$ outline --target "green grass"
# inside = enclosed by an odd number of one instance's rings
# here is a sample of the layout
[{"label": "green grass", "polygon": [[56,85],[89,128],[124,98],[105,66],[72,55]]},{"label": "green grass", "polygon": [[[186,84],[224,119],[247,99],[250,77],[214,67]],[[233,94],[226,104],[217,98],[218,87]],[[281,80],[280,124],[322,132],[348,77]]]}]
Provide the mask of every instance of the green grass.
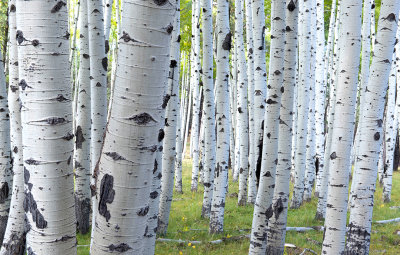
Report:
[{"label": "green grass", "polygon": [[[198,193],[190,192],[191,163],[188,159],[183,162],[183,194],[174,193],[168,232],[163,238],[188,240],[185,244],[156,242],[156,254],[183,254],[187,255],[204,254],[211,255],[248,254],[249,240],[245,238],[235,238],[249,233],[251,228],[253,207],[249,205],[242,207],[237,206],[238,183],[233,183],[230,178],[229,189],[226,203],[224,227],[225,232],[221,234],[209,235],[207,231],[208,227],[208,220],[200,218],[203,194],[203,188],[200,184]],[[373,229],[370,254],[397,254],[400,247],[400,236],[393,233],[400,228],[400,223],[383,224],[373,224]],[[373,221],[400,217],[400,209],[390,209],[391,206],[400,206],[400,172],[395,172],[393,176],[392,203],[382,204],[382,188],[378,186],[375,196],[375,203]],[[294,244],[298,248],[286,248],[286,254],[299,254],[305,248],[309,248],[320,254],[323,233],[318,231],[309,231],[304,233],[288,232],[286,236],[286,243]],[[288,226],[299,227],[322,226],[324,222],[314,220],[317,202],[317,198],[313,198],[311,202],[305,203],[301,208],[294,210],[290,209],[288,213]],[[89,244],[90,240],[89,236],[78,235],[78,245]],[[88,254],[89,247],[78,247],[78,255]],[[220,244],[210,244],[206,242],[223,238],[227,241]],[[202,241],[202,244],[189,244],[190,240]]]}]

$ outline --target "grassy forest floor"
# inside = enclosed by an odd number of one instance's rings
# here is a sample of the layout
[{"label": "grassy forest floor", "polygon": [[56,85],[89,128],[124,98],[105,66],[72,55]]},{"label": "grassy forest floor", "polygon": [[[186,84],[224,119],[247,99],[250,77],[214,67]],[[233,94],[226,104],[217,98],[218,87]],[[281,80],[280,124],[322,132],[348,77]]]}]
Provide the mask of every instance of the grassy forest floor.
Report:
[{"label": "grassy forest floor", "polygon": [[[155,254],[171,255],[180,254],[190,255],[201,254],[235,255],[248,253],[249,240],[243,236],[250,233],[252,221],[253,206],[249,205],[242,207],[237,206],[238,183],[233,183],[230,175],[229,189],[226,203],[224,227],[224,234],[208,235],[208,220],[200,218],[203,194],[203,187],[199,184],[199,191],[195,193],[190,192],[191,170],[191,161],[185,160],[183,164],[183,194],[174,193],[169,224],[168,233],[163,238],[184,240],[186,243],[157,242]],[[400,223],[378,224],[374,223],[372,229],[372,237],[370,254],[399,254],[400,246],[400,235],[395,234],[400,228]],[[393,176],[392,203],[383,204],[382,200],[382,188],[378,186],[375,196],[375,201],[373,221],[390,219],[400,217],[400,209],[390,209],[394,206],[400,206],[400,174],[398,170]],[[314,230],[302,233],[296,232],[287,232],[286,243],[294,244],[297,248],[286,248],[285,254],[300,254],[306,247],[320,254],[323,231]],[[288,211],[288,227],[302,227],[323,226],[323,222],[314,219],[318,199],[313,198],[311,202],[306,203],[299,209]],[[87,255],[89,251],[90,235],[78,235],[78,255]],[[222,243],[212,245],[209,241],[224,239]],[[193,241],[201,241],[201,244],[191,243]]]}]

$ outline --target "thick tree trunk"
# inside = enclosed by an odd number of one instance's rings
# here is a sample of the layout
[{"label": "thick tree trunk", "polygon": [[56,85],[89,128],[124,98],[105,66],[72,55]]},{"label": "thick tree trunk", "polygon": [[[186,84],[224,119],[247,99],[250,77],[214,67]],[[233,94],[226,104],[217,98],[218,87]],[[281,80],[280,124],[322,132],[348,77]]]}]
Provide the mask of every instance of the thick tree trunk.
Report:
[{"label": "thick tree trunk", "polygon": [[81,0],[80,17],[80,51],[79,86],[77,98],[77,111],[76,116],[74,161],[75,165],[75,200],[77,224],[77,228],[81,234],[88,233],[90,224],[89,220],[91,208],[90,199],[91,201],[90,180],[91,176],[90,171],[90,144],[91,138],[90,134],[91,126],[91,108],[90,67],[89,52],[88,29],[88,25],[87,4],[86,0]]},{"label": "thick tree trunk", "polygon": [[298,15],[298,1],[291,0],[287,2],[286,13],[286,40],[284,56],[284,72],[283,85],[284,91],[282,95],[280,114],[279,132],[278,141],[278,162],[276,172],[275,188],[273,197],[271,210],[272,214],[269,220],[267,230],[267,243],[266,254],[277,255],[283,254],[284,250],[287,216],[289,197],[290,172],[291,166],[291,156],[292,138],[293,132],[292,128],[293,120],[294,93],[296,88],[296,62],[297,39]]},{"label": "thick tree trunk", "polygon": [[278,142],[281,98],[284,87],[282,88],[284,67],[284,59],[283,59],[285,43],[285,15],[286,1],[273,1],[271,7],[271,53],[269,69],[268,92],[266,103],[263,149],[262,162],[259,189],[254,208],[249,254],[265,254],[266,236],[266,229],[269,218],[272,216],[272,201],[274,190],[276,166],[278,162]]},{"label": "thick tree trunk", "polygon": [[339,21],[342,25],[340,31],[338,43],[339,49],[339,59],[337,67],[337,81],[335,105],[335,117],[333,123],[329,167],[329,180],[323,247],[322,253],[327,254],[342,254],[344,249],[346,226],[346,222],[348,191],[349,176],[348,171],[351,165],[351,147],[353,143],[353,138],[355,119],[355,110],[357,92],[358,76],[360,60],[359,53],[361,49],[361,21],[362,5],[361,1],[355,0],[350,0],[341,2]]},{"label": "thick tree trunk", "polygon": [[24,225],[25,214],[23,205],[24,197],[24,179],[23,160],[22,137],[21,116],[20,99],[19,92],[18,55],[16,35],[17,34],[16,13],[16,0],[10,0],[8,9],[9,19],[9,32],[10,36],[9,47],[9,83],[8,96],[10,120],[10,139],[12,151],[12,172],[13,170],[12,195],[10,209],[7,225],[0,254],[19,255],[23,255],[25,250],[25,232]]},{"label": "thick tree trunk", "polygon": [[22,138],[24,161],[25,196],[24,207],[29,227],[27,233],[27,254],[76,254],[76,234],[72,161],[73,143],[71,92],[68,62],[69,41],[68,36],[68,14],[65,2],[43,1],[27,1],[17,0],[17,19],[18,29],[17,34],[19,71],[22,106]]},{"label": "thick tree trunk", "polygon": [[231,33],[229,27],[229,2],[222,0],[217,0],[217,22],[218,26],[217,31],[218,35],[217,44],[217,57],[216,61],[217,65],[216,88],[216,122],[217,138],[216,159],[216,163],[214,185],[213,196],[211,208],[210,221],[209,229],[210,233],[219,233],[223,231],[225,201],[228,183],[229,140],[229,120],[227,117],[229,113],[229,101],[225,99],[229,92],[228,88],[229,66],[229,55],[231,47]]},{"label": "thick tree trunk", "polygon": [[379,155],[379,147],[381,142],[384,106],[391,63],[392,58],[398,19],[398,13],[400,5],[398,1],[390,0],[383,0],[381,6],[378,27],[377,41],[372,61],[368,83],[368,90],[365,91],[365,106],[362,112],[363,114],[360,119],[360,129],[363,131],[361,135],[358,156],[356,154],[355,171],[360,174],[357,180],[353,199],[355,203],[351,205],[349,228],[347,232],[347,239],[346,254],[368,254],[369,250],[372,216],[373,202],[377,173],[377,166]]}]

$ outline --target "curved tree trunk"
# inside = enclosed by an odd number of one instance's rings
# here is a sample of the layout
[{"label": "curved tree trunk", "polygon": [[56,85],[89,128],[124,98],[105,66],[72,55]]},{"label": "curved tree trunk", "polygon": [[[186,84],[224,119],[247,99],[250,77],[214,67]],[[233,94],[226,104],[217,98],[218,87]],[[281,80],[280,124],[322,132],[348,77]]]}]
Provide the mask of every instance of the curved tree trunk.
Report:
[{"label": "curved tree trunk", "polygon": [[75,200],[77,224],[77,228],[82,235],[89,231],[90,223],[90,216],[91,206],[90,202],[91,198],[90,183],[91,174],[90,173],[90,144],[91,138],[90,134],[91,126],[91,106],[90,70],[89,50],[88,31],[88,27],[87,4],[86,0],[81,0],[80,15],[80,56],[79,75],[79,86],[77,98],[77,111],[76,116],[74,161],[75,165]]},{"label": "curved tree trunk", "polygon": [[[14,255],[23,255],[25,250],[25,232],[24,225],[25,214],[23,205],[24,197],[24,181],[23,160],[22,137],[21,114],[19,90],[18,59],[18,54],[16,36],[10,36],[9,47],[9,83],[8,96],[10,119],[10,136],[13,162],[12,169],[14,173],[12,185],[12,195],[9,215],[6,229],[0,254]],[[16,12],[16,0],[10,0],[9,5],[9,35],[17,35]]]},{"label": "curved tree trunk", "polygon": [[395,35],[397,28],[399,5],[398,1],[384,0],[381,6],[378,27],[377,41],[380,42],[375,45],[375,51],[372,59],[371,70],[368,82],[368,89],[365,93],[365,106],[362,112],[363,114],[360,119],[360,128],[364,131],[361,133],[359,149],[355,166],[355,171],[360,174],[357,180],[353,199],[354,203],[351,206],[349,229],[347,233],[347,240],[346,253],[351,254],[368,254],[369,250],[373,202],[377,172],[377,168],[382,130],[384,106],[385,102],[384,98],[386,93],[393,52],[393,45],[395,45]]},{"label": "curved tree trunk", "polygon": [[227,117],[229,113],[229,102],[226,98],[229,92],[228,86],[229,66],[229,55],[231,47],[231,33],[229,29],[229,2],[222,0],[217,0],[217,22],[218,26],[217,31],[218,35],[217,44],[217,57],[216,61],[217,65],[216,88],[216,123],[217,137],[216,162],[214,186],[212,203],[211,207],[210,222],[209,229],[210,233],[219,233],[223,231],[225,201],[228,183],[229,140],[229,120]]},{"label": "curved tree trunk", "polygon": [[286,14],[286,28],[286,40],[284,56],[284,74],[283,85],[284,91],[282,95],[280,114],[279,132],[278,141],[278,162],[276,172],[275,188],[272,203],[272,215],[269,220],[267,230],[267,243],[266,254],[277,255],[283,254],[284,250],[285,239],[287,219],[287,214],[289,198],[290,171],[291,167],[291,158],[292,138],[293,132],[292,128],[293,120],[294,93],[296,88],[296,62],[297,39],[298,15],[298,1],[291,0],[287,3]]},{"label": "curved tree trunk", "polygon": [[[122,20],[122,28],[123,34],[120,40],[117,74],[112,109],[104,141],[104,145],[95,175],[97,179],[96,197],[99,202],[96,207],[97,214],[91,251],[92,254],[141,254],[143,249],[143,240],[146,230],[149,198],[155,159],[158,148],[158,135],[160,126],[162,122],[163,98],[167,80],[169,57],[169,48],[175,10],[175,4],[167,1],[154,1],[146,2],[134,0],[126,0]],[[149,16],[148,20],[142,19]],[[159,17],[154,19],[149,17]]]},{"label": "curved tree trunk", "polygon": [[339,50],[339,56],[337,78],[337,82],[335,103],[335,117],[333,123],[329,167],[329,180],[323,247],[322,253],[327,254],[342,254],[344,249],[345,236],[349,177],[348,170],[351,165],[351,147],[353,143],[353,138],[355,119],[355,110],[357,92],[358,74],[360,61],[361,39],[361,23],[362,3],[358,0],[351,0],[341,2],[339,21],[342,25],[340,28],[340,33],[338,42]]},{"label": "curved tree trunk", "polygon": [[29,1],[17,0],[17,19],[18,29],[17,33],[19,70],[22,106],[21,118],[22,122],[22,138],[24,161],[25,196],[24,207],[29,227],[26,238],[28,254],[76,254],[76,232],[74,199],[72,157],[73,147],[72,112],[70,78],[70,71],[68,67],[69,34],[68,29],[68,14],[65,2],[43,1]]}]

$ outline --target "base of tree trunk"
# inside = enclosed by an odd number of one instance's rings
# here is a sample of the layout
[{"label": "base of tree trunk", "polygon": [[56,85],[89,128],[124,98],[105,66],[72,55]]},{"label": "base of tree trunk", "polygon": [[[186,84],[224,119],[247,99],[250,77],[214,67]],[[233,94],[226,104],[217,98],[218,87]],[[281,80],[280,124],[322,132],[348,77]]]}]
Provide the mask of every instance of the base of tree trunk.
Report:
[{"label": "base of tree trunk", "polygon": [[17,234],[12,234],[9,242],[2,245],[5,249],[5,251],[4,255],[24,255],[25,253],[25,248],[26,238],[24,233],[22,236],[18,236]]},{"label": "base of tree trunk", "polygon": [[90,222],[90,220],[91,202],[89,198],[82,200],[78,199],[75,195],[75,209],[77,224],[77,229],[81,234],[85,234],[89,232]]}]

